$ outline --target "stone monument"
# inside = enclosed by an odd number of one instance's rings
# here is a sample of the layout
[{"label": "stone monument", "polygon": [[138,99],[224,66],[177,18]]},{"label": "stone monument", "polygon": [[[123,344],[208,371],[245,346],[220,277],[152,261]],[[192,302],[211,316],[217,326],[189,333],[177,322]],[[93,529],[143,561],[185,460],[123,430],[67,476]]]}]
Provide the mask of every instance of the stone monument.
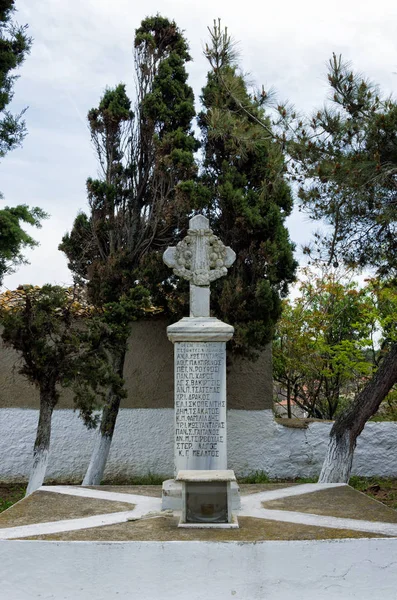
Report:
[{"label": "stone monument", "polygon": [[190,282],[190,316],[183,319],[167,328],[168,337],[175,345],[175,474],[180,470],[202,470],[227,469],[226,432],[226,342],[232,337],[234,330],[232,326],[210,317],[210,283],[227,274],[227,267],[231,266],[235,259],[235,252],[226,246],[215,236],[210,228],[208,219],[200,214],[190,220],[187,236],[175,247],[169,247],[164,254],[164,262],[173,269],[174,273]]},{"label": "stone monument", "polygon": [[[183,319],[167,328],[167,336],[174,345],[175,393],[175,472],[190,470],[227,470],[226,384],[226,342],[232,338],[234,331],[232,326],[210,316],[210,283],[227,274],[227,268],[233,264],[236,256],[232,249],[225,246],[209,227],[209,220],[201,214],[190,219],[187,235],[177,246],[167,248],[163,257],[165,263],[173,269],[174,273],[190,282],[190,316]],[[180,496],[181,492],[172,481],[163,483],[163,499],[166,494]],[[172,508],[170,504],[163,501],[163,506]]]}]

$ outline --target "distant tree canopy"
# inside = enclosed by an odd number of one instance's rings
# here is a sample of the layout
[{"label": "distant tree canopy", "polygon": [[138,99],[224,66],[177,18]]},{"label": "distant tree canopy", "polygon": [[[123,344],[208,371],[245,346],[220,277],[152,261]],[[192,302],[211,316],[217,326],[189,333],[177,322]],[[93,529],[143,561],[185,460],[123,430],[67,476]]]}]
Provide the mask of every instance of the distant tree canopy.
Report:
[{"label": "distant tree canopy", "polygon": [[375,280],[371,280],[362,288],[333,269],[317,273],[306,268],[301,275],[302,279],[299,289],[299,294],[294,300],[284,300],[282,317],[277,324],[273,350],[273,372],[275,381],[279,383],[282,396],[286,398],[288,409],[294,403],[310,417],[332,419],[348,405],[371,377],[382,355],[382,348],[395,333],[395,327],[389,322],[397,303],[397,294]]}]

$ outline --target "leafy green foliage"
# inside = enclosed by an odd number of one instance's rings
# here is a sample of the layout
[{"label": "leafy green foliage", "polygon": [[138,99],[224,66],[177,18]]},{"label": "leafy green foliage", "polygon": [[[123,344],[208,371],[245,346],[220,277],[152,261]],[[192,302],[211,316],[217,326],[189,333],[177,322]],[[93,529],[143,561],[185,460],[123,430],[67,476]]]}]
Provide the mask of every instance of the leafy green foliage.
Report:
[{"label": "leafy green foliage", "polygon": [[[369,279],[361,289],[347,278],[330,269],[320,273],[307,269],[303,270],[299,296],[292,300],[285,300],[283,304],[283,314],[277,325],[273,349],[273,360],[274,378],[280,386],[279,392],[287,401],[287,405],[293,402],[307,413],[309,417],[332,419],[348,407],[357,393],[363,389],[378,367],[396,337],[395,315],[397,308],[397,297],[394,286],[376,279]],[[395,419],[395,391],[392,390],[386,397],[374,419],[379,420]]]},{"label": "leafy green foliage", "polygon": [[151,486],[162,486],[162,483],[167,479],[173,478],[170,473],[166,474],[156,474],[149,471],[147,474],[133,477],[126,477],[124,476],[114,477],[110,479],[104,479],[102,482],[103,485],[118,485]]},{"label": "leafy green foliage", "polygon": [[[280,122],[285,124],[283,136],[293,161],[291,165],[292,177],[300,183],[299,194],[302,206],[314,219],[323,219],[330,227],[325,235],[317,234],[314,248],[306,247],[306,253],[337,267],[340,262],[351,267],[376,269],[377,277],[387,279],[395,288],[397,263],[396,226],[396,161],[397,157],[396,128],[397,106],[393,98],[384,98],[377,87],[352,71],[350,66],[334,55],[330,62],[328,78],[334,103],[316,111],[311,118],[299,120],[296,115],[284,106],[279,106]],[[384,399],[397,383],[397,343],[392,339],[385,352],[380,353],[381,360],[366,385],[344,411],[339,414],[330,432],[330,443],[320,478],[321,483],[344,481],[351,468],[353,454],[357,439],[369,418],[373,417]],[[332,467],[334,456],[346,456],[346,464]],[[349,438],[349,452],[347,456],[345,442]],[[333,447],[334,442],[338,445],[338,451]]]},{"label": "leafy green foliage", "polygon": [[277,325],[273,349],[274,378],[281,386],[281,392],[286,397],[288,406],[292,401],[307,413],[309,417],[332,419],[340,412],[371,375],[375,364],[374,337],[378,314],[370,288],[358,289],[356,284],[339,277],[332,270],[318,275],[307,269],[304,273],[299,296],[293,301],[284,300],[283,313]]},{"label": "leafy green foliage", "polygon": [[379,323],[382,335],[380,341],[381,347],[384,351],[393,343],[397,341],[397,323],[396,319],[397,309],[397,289],[394,279],[383,279],[373,278],[368,280],[368,285],[374,300],[374,304],[376,313],[376,317]]},{"label": "leafy green foliage", "polygon": [[13,97],[13,86],[17,76],[12,72],[22,64],[31,47],[32,39],[26,34],[27,26],[18,26],[11,20],[12,14],[15,10],[15,4],[14,0],[0,0],[0,157],[3,157],[7,152],[20,145],[26,134],[25,123],[22,118],[25,111],[15,115],[6,110],[6,106],[10,103]]},{"label": "leafy green foliage", "polygon": [[130,330],[131,322],[135,321],[141,318],[145,315],[145,310],[149,308],[150,304],[149,292],[143,287],[138,285],[127,292],[121,295],[117,301],[105,304],[101,312],[101,321],[108,327],[111,343],[114,350],[125,347]]},{"label": "leafy green foliage", "polygon": [[386,421],[397,421],[397,389],[394,387],[388,394],[383,401],[379,408],[377,412],[371,419],[371,421],[379,422]]},{"label": "leafy green foliage", "polygon": [[271,483],[271,480],[267,474],[263,471],[256,471],[243,478],[239,478],[239,483],[248,484],[264,484]]},{"label": "leafy green foliage", "polygon": [[[379,365],[386,354],[397,340],[397,323],[396,319],[397,309],[397,291],[394,280],[388,281],[381,281],[377,279],[370,279],[369,286],[374,302],[374,309],[381,333],[379,342],[380,348],[375,357],[376,365]],[[377,412],[371,419],[375,421],[397,421],[397,389],[395,384],[382,401]]]},{"label": "leafy green foliage", "polygon": [[41,226],[40,221],[48,216],[46,213],[38,207],[30,208],[25,205],[19,205],[15,207],[6,207],[0,210],[0,286],[4,276],[8,273],[12,272],[17,265],[26,262],[22,252],[24,248],[28,247],[33,248],[39,244],[22,228],[21,223],[25,223],[37,227]]}]

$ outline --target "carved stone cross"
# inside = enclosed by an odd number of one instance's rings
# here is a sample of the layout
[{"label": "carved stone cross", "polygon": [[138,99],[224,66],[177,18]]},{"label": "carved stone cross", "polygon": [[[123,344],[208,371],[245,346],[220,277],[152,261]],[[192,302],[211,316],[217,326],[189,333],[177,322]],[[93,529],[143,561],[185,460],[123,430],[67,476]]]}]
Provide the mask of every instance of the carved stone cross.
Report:
[{"label": "carved stone cross", "polygon": [[190,281],[190,317],[210,317],[210,283],[227,274],[227,268],[231,266],[235,260],[236,254],[230,247],[226,247],[218,237],[214,235],[210,228],[208,219],[202,215],[197,215],[188,221],[190,227],[185,238],[174,247],[168,247],[163,256],[164,263],[173,269],[175,274]]}]

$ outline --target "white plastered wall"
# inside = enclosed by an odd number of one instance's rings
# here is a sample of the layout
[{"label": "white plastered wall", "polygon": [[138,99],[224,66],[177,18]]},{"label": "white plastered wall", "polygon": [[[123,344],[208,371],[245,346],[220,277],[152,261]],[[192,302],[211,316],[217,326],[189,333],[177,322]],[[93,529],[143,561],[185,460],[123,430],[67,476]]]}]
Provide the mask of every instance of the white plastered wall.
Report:
[{"label": "white plastered wall", "polygon": [[0,541],[0,563],[1,597],[8,600],[28,600],[50,598],[58,600],[85,600],[92,598],[99,600],[199,600],[206,598],[220,600],[351,600],[359,598],[363,600],[392,600],[396,599],[397,573],[395,563],[396,539],[376,539],[277,541],[249,543],[233,542],[124,542],[102,543],[96,542]]},{"label": "white plastered wall", "polygon": [[[271,410],[253,411],[229,410],[228,415],[228,466],[241,476],[257,471],[263,471],[273,478],[315,477],[319,474],[325,451],[331,423],[314,422],[306,429],[289,428],[276,423]],[[173,409],[121,409],[105,475],[110,479],[124,478],[151,473],[168,476],[173,473]],[[88,464],[96,432],[86,430],[77,415],[71,410],[57,410],[53,417],[52,440],[47,478],[62,482],[81,482]],[[30,467],[38,413],[36,409],[0,409],[0,481],[22,481],[27,479]],[[397,446],[397,423],[392,422],[368,423],[359,439],[354,461],[353,474],[397,477],[397,464],[395,457]]]}]

